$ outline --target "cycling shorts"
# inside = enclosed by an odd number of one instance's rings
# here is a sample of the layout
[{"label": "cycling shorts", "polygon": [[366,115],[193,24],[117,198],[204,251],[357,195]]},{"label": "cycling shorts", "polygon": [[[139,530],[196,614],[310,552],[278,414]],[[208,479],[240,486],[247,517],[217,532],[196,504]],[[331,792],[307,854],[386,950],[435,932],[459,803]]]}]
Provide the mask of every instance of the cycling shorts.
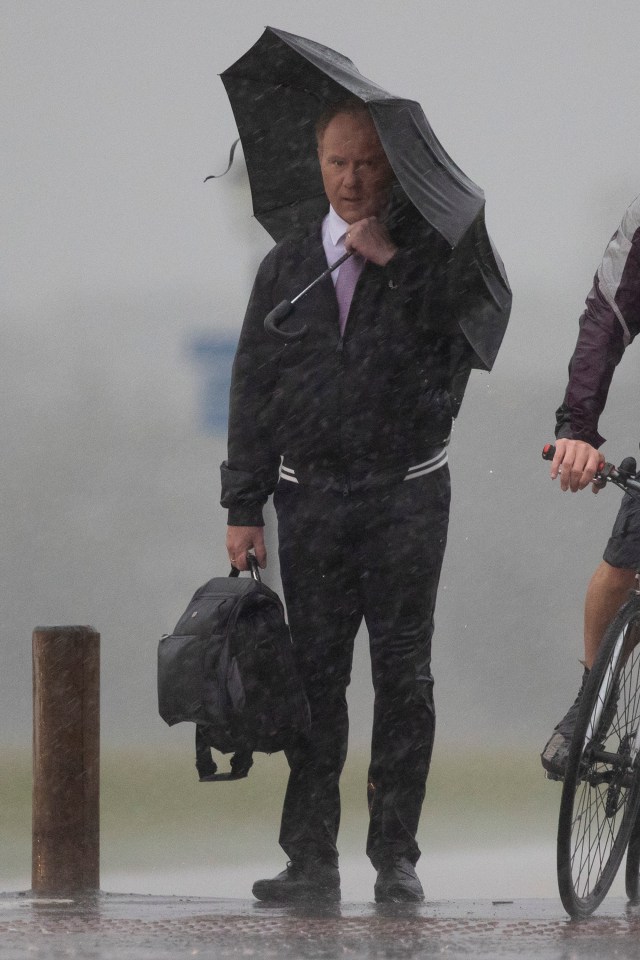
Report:
[{"label": "cycling shorts", "polygon": [[626,493],[623,498],[615,521],[610,539],[603,555],[603,559],[612,566],[627,569],[635,569],[640,567],[640,497]]}]

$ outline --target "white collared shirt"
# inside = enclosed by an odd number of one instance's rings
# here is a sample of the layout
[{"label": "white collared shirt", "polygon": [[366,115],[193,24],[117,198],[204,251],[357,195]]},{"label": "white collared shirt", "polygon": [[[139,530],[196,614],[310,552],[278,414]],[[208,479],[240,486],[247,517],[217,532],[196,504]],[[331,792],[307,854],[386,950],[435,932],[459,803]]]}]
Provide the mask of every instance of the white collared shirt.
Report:
[{"label": "white collared shirt", "polygon": [[[349,224],[341,218],[330,205],[329,211],[322,223],[322,240],[327,262],[329,266],[338,260],[346,252],[344,240],[347,232],[349,228]],[[331,275],[335,287],[335,285],[341,268],[339,266]]]}]

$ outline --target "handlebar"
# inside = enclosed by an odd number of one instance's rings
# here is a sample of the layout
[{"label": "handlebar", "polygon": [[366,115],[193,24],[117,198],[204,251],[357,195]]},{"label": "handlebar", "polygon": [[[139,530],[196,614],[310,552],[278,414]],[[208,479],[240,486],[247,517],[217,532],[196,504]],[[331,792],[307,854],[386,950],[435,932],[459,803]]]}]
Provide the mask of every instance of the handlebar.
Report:
[{"label": "handlebar", "polygon": [[[608,483],[612,483],[624,490],[640,491],[640,481],[637,476],[636,460],[632,457],[626,457],[618,467],[602,459],[598,464],[598,468],[593,481],[596,486],[604,487]],[[556,448],[554,444],[546,443],[542,451],[542,458],[550,462],[554,459]]]}]

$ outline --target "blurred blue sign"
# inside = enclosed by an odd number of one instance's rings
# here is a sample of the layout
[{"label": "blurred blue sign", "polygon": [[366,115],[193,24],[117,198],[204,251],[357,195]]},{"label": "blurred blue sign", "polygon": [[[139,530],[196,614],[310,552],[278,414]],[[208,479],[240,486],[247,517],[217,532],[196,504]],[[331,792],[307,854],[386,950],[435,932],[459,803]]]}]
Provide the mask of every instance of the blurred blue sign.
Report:
[{"label": "blurred blue sign", "polygon": [[227,434],[229,392],[231,379],[231,370],[237,344],[237,338],[212,334],[195,338],[190,345],[190,352],[201,372],[200,409],[200,419],[205,431],[214,434]]}]

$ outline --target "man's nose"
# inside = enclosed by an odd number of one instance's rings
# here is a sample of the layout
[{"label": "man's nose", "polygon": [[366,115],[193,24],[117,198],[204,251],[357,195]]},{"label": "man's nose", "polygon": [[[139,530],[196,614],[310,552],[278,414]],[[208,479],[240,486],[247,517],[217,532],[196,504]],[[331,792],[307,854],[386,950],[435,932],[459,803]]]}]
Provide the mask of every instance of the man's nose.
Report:
[{"label": "man's nose", "polygon": [[357,185],[359,178],[359,172],[358,168],[355,164],[351,164],[346,167],[345,172],[344,181],[344,185],[349,186],[353,186]]}]

